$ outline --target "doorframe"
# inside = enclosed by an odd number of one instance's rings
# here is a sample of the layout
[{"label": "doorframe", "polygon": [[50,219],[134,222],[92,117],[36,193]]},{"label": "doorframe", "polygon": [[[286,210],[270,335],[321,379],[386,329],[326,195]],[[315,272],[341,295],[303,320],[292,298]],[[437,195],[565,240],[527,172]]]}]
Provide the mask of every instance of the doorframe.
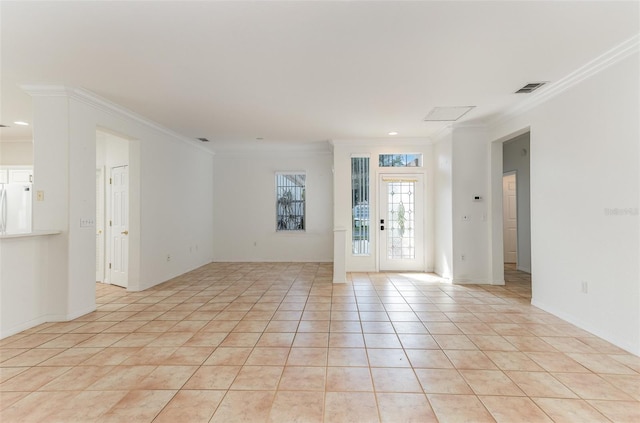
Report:
[{"label": "doorframe", "polygon": [[[529,125],[520,129],[498,138],[491,141],[490,148],[490,181],[491,217],[490,241],[491,269],[491,285],[504,285],[504,260],[503,229],[502,192],[502,179],[504,166],[503,161],[503,147],[504,143],[528,132],[530,135],[530,142],[533,142],[534,132]],[[532,271],[532,291],[533,293],[535,279]],[[533,245],[532,247],[532,266],[533,264]]]},{"label": "doorframe", "polygon": [[[503,172],[503,182],[505,177],[513,175],[515,176],[516,188],[516,221],[519,222],[519,207],[517,195],[518,191],[517,187],[518,175],[517,169],[512,171]],[[519,237],[519,225],[517,222],[516,225],[516,269],[518,268],[518,264],[519,254],[518,255],[519,247],[518,243]],[[503,223],[503,267],[505,263],[504,258],[504,199],[504,189],[503,187],[502,195],[503,211],[502,215]]]},{"label": "doorframe", "polygon": [[380,187],[380,180],[383,175],[420,175],[422,179],[422,199],[421,204],[422,210],[422,222],[423,232],[422,236],[423,248],[423,263],[421,271],[425,272],[427,268],[427,209],[428,211],[427,202],[428,197],[427,192],[427,182],[428,182],[426,169],[424,166],[420,167],[397,167],[379,168],[375,173],[375,229],[375,272],[381,272],[380,265],[380,253],[381,248],[379,224],[381,218],[380,213],[381,196]]},{"label": "doorframe", "polygon": [[[102,220],[100,223],[96,215],[96,230],[102,230],[102,243],[101,241],[102,254],[98,255],[96,251],[96,258],[99,262],[95,265],[98,270],[96,272],[96,282],[107,283],[106,278],[106,265],[105,267],[106,259],[106,184],[106,166],[96,166],[96,173],[99,173],[100,192],[96,191],[96,211],[99,205],[102,205]],[[97,198],[99,194],[102,198]]]}]

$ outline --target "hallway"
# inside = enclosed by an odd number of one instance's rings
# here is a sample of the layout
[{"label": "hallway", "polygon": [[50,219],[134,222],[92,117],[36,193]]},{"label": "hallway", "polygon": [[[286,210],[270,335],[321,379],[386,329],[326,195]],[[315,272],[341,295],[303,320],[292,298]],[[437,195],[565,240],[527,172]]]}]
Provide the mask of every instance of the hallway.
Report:
[{"label": "hallway", "polygon": [[447,422],[640,421],[640,359],[592,335],[530,305],[531,285],[527,274],[508,269],[506,286],[451,285],[428,273],[352,273],[347,284],[331,284],[332,264],[304,263],[213,263],[143,292],[129,292],[111,285],[97,285],[98,310],[71,322],[45,324],[0,341],[0,419],[4,422],[267,422],[350,422]]}]

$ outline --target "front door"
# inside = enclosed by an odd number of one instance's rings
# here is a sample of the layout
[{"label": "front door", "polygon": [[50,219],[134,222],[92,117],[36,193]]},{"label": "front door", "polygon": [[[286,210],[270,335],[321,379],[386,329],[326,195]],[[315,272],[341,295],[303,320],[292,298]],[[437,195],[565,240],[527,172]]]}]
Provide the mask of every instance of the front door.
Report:
[{"label": "front door", "polygon": [[379,201],[380,207],[377,225],[379,236],[379,267],[381,271],[424,271],[424,219],[423,208],[424,202],[423,175],[417,174],[403,174],[397,175],[385,174],[379,176]]},{"label": "front door", "polygon": [[110,249],[110,283],[124,287],[128,286],[128,245],[129,195],[128,166],[111,167],[111,204]]}]

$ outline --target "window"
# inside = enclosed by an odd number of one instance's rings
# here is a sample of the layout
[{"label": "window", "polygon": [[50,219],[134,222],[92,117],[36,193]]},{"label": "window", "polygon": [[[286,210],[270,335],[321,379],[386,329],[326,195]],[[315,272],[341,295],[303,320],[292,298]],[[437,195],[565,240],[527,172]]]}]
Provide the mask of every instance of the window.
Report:
[{"label": "window", "polygon": [[369,157],[353,157],[351,160],[351,178],[352,182],[351,186],[352,194],[352,253],[358,255],[369,255],[369,248],[370,234],[369,230],[370,224],[369,201]]},{"label": "window", "polygon": [[422,154],[379,154],[379,167],[422,167]]},{"label": "window", "polygon": [[305,231],[305,188],[306,174],[298,172],[294,173],[278,172],[276,175],[276,225],[277,231]]}]

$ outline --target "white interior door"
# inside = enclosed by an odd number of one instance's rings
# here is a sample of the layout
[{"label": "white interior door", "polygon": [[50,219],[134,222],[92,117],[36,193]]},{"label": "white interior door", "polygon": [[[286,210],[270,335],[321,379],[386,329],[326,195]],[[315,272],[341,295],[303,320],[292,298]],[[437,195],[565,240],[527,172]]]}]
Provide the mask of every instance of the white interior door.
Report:
[{"label": "white interior door", "polygon": [[111,167],[111,176],[110,185],[111,189],[110,202],[111,207],[110,226],[110,261],[109,265],[110,279],[110,283],[124,287],[128,286],[128,260],[129,194],[128,166]]},{"label": "white interior door", "polygon": [[104,282],[104,265],[105,261],[104,234],[105,211],[104,190],[104,168],[97,168],[96,171],[96,282]]},{"label": "white interior door", "polygon": [[423,176],[419,174],[405,174],[397,175],[385,174],[379,176],[379,202],[380,206],[377,227],[379,235],[379,266],[381,271],[424,271],[424,213],[423,209],[424,199]]},{"label": "white interior door", "polygon": [[503,175],[503,231],[504,263],[517,263],[517,186],[516,173]]}]

